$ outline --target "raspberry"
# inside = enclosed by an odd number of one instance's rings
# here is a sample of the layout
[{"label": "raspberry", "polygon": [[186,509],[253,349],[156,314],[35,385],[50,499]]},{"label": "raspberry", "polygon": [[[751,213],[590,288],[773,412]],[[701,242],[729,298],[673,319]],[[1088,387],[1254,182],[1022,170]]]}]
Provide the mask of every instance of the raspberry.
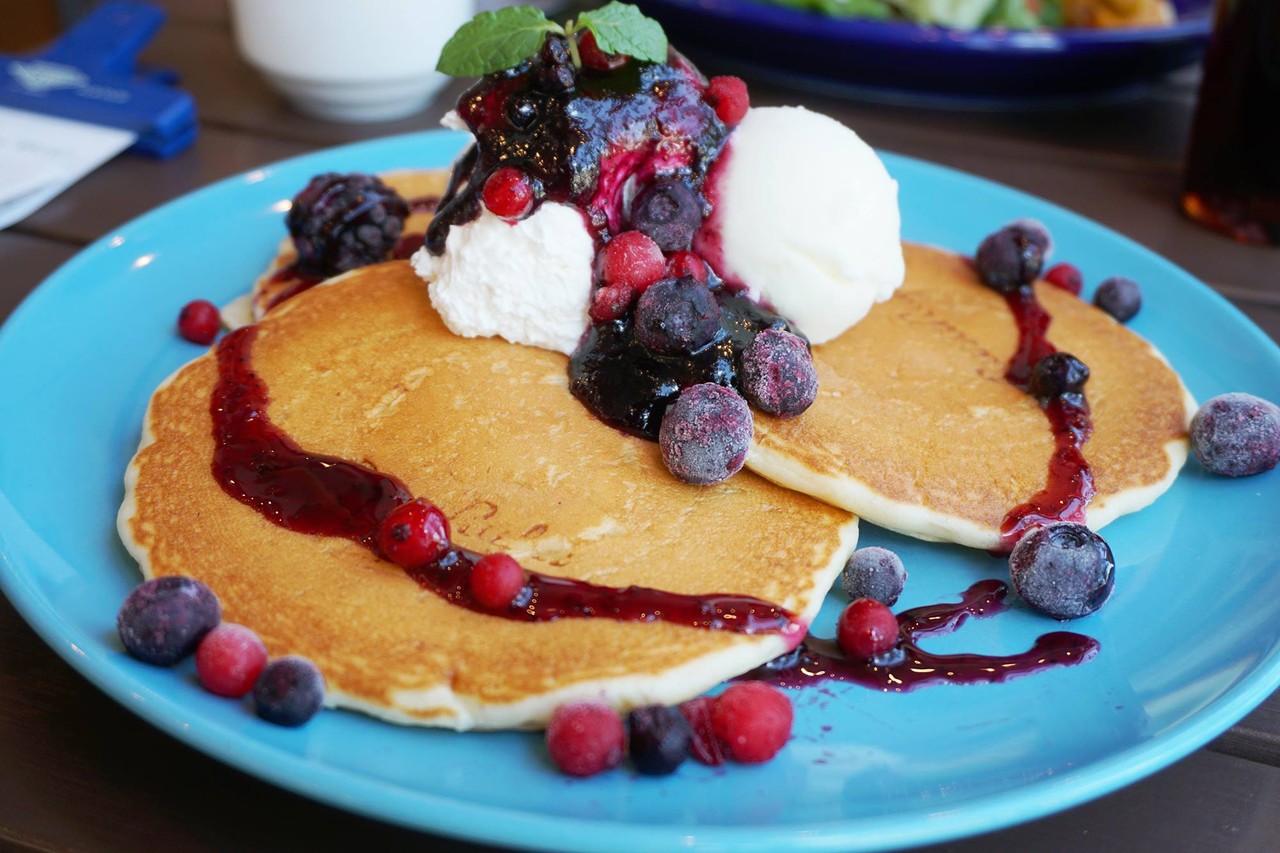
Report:
[{"label": "raspberry", "polygon": [[287,656],[269,662],[255,683],[253,689],[254,706],[258,716],[267,721],[281,726],[294,727],[302,725],[317,713],[323,704],[325,687],[323,676],[313,662],[300,656]]},{"label": "raspberry", "polygon": [[1141,291],[1137,283],[1125,277],[1117,276],[1108,279],[1099,285],[1094,297],[1094,304],[1119,322],[1124,323],[1133,318],[1141,308]]},{"label": "raspberry", "polygon": [[706,263],[700,256],[691,251],[676,251],[668,258],[665,274],[665,278],[675,278],[692,277],[702,284],[706,284],[708,277],[708,271]]},{"label": "raspberry", "polygon": [[616,766],[621,760],[624,752],[625,734],[621,718],[613,709],[603,704],[582,702],[559,706],[552,715],[546,731],[546,743],[552,760],[562,772],[573,776],[586,777]]},{"label": "raspberry", "polygon": [[267,650],[260,638],[250,628],[234,623],[223,623],[209,632],[196,649],[196,670],[201,683],[207,690],[217,695],[234,698],[242,697],[249,692],[267,663]]},{"label": "raspberry", "polygon": [[118,633],[127,652],[135,658],[154,665],[169,666],[191,654],[205,635],[220,623],[221,607],[215,594],[204,584],[191,578],[178,576],[164,576],[147,581],[135,588],[126,599],[118,613],[117,622]]},{"label": "raspberry", "polygon": [[1043,267],[1044,255],[1040,235],[1026,230],[1017,224],[1004,227],[982,241],[975,257],[975,267],[983,283],[1000,293],[1010,293],[1034,281]]},{"label": "raspberry", "polygon": [[400,566],[410,568],[434,563],[446,554],[450,546],[450,530],[447,518],[439,508],[425,499],[418,498],[400,505],[386,515],[380,523],[377,536],[379,548],[385,557]]},{"label": "raspberry", "polygon": [[699,485],[709,485],[723,481],[742,468],[753,433],[752,413],[745,400],[731,389],[711,383],[702,383],[685,389],[664,414],[659,431],[659,443],[663,461],[672,474],[684,482]]},{"label": "raspberry", "polygon": [[1045,401],[1061,395],[1082,393],[1085,385],[1090,376],[1089,368],[1082,362],[1071,354],[1063,352],[1056,352],[1042,358],[1034,365],[1030,382],[1030,390],[1038,398]]},{"label": "raspberry", "polygon": [[707,287],[692,277],[678,279],[664,279],[647,288],[636,303],[633,328],[636,339],[650,351],[665,355],[690,354],[712,342],[720,331],[720,307]]},{"label": "raspberry", "polygon": [[653,183],[644,189],[634,200],[631,211],[631,227],[650,237],[663,252],[674,252],[688,249],[703,220],[703,210],[701,201],[686,181],[676,179]]},{"label": "raspberry", "polygon": [[657,705],[633,709],[628,716],[630,757],[637,770],[644,775],[667,775],[675,771],[689,754],[692,731],[689,723],[678,709]]},{"label": "raspberry", "polygon": [[897,601],[903,590],[907,575],[901,559],[897,554],[887,549],[878,547],[869,547],[856,550],[846,563],[842,573],[842,586],[851,600],[867,598],[891,607]]},{"label": "raspberry", "polygon": [[713,730],[732,758],[740,763],[759,763],[771,759],[785,744],[790,737],[794,715],[790,700],[778,690],[761,682],[744,682],[734,684],[717,697],[712,712]]},{"label": "raspberry", "polygon": [[325,278],[388,259],[397,242],[409,212],[407,202],[376,176],[357,173],[347,174],[327,173],[315,177],[294,199],[286,223],[298,254],[297,269],[306,275]]},{"label": "raspberry", "polygon": [[577,46],[582,65],[593,70],[608,71],[615,70],[626,63],[627,57],[620,54],[609,54],[600,49],[592,32],[588,29],[577,38]]},{"label": "raspberry", "polygon": [[818,379],[807,345],[801,338],[783,329],[767,329],[757,334],[742,355],[742,388],[748,401],[761,411],[784,419],[794,417],[806,411],[816,399]]},{"label": "raspberry", "polygon": [[186,304],[179,313],[177,324],[179,332],[185,339],[196,344],[207,345],[213,342],[222,326],[219,311],[213,303],[207,300],[195,300]]},{"label": "raspberry", "polygon": [[1234,477],[1254,475],[1274,468],[1280,460],[1280,410],[1274,404],[1252,395],[1237,392],[1216,396],[1202,405],[1193,418],[1190,428],[1191,447],[1196,458],[1205,469],[1217,474]]},{"label": "raspberry", "polygon": [[705,99],[715,110],[718,117],[726,125],[731,127],[736,125],[743,119],[749,108],[749,95],[746,83],[740,78],[733,76],[719,76],[711,78],[706,90]]},{"label": "raspberry", "polygon": [[650,237],[638,231],[627,231],[614,236],[602,251],[602,277],[606,285],[625,285],[639,293],[661,278],[665,269],[665,260],[659,247]]},{"label": "raspberry", "polygon": [[535,190],[533,184],[524,172],[514,167],[507,166],[498,169],[491,173],[483,185],[482,195],[485,206],[491,213],[508,221],[515,221],[527,215],[532,208],[535,197]]},{"label": "raspberry", "polygon": [[690,753],[700,763],[711,766],[721,766],[727,758],[723,747],[715,733],[712,721],[712,713],[716,700],[711,697],[697,697],[679,705],[680,714],[689,722],[691,730]]},{"label": "raspberry", "polygon": [[1083,278],[1078,268],[1069,263],[1061,262],[1048,269],[1043,276],[1049,283],[1076,296],[1080,295],[1083,285]]},{"label": "raspberry", "polygon": [[846,655],[856,659],[868,660],[891,651],[896,645],[899,637],[899,626],[896,618],[886,605],[869,598],[860,598],[850,603],[840,615],[837,626],[837,642]]},{"label": "raspberry", "polygon": [[510,607],[513,601],[524,587],[527,581],[526,573],[517,561],[508,555],[499,553],[485,556],[474,565],[471,571],[469,581],[471,592],[476,601],[484,607],[495,610]]},{"label": "raspberry", "polygon": [[1101,607],[1111,594],[1114,584],[1114,561],[1111,550],[1104,540],[1082,523],[1061,522],[1034,529],[1021,538],[1010,554],[1009,565],[1012,584],[1023,600],[1034,609],[1058,619],[1069,619],[1088,615]]}]

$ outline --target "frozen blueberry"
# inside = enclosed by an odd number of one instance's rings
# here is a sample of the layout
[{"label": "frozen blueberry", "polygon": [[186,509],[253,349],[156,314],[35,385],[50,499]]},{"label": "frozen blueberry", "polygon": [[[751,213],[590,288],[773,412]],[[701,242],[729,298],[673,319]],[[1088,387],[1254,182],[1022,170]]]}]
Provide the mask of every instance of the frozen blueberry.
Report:
[{"label": "frozen blueberry", "polygon": [[788,418],[801,414],[815,401],[818,385],[818,379],[809,350],[804,340],[786,330],[778,329],[766,329],[757,335],[743,353],[742,364],[743,391],[748,401],[767,414]]},{"label": "frozen blueberry", "polygon": [[645,347],[656,353],[671,355],[692,353],[714,340],[720,329],[720,309],[712,293],[692,275],[683,278],[664,279],[647,288],[637,302],[634,312],[634,335]]},{"label": "frozen blueberry", "polygon": [[1043,224],[1037,220],[1025,218],[1011,223],[1008,227],[1012,229],[1017,229],[1024,235],[1026,239],[1035,244],[1040,250],[1043,259],[1046,260],[1052,255],[1054,246],[1051,235]]},{"label": "frozen blueberry", "polygon": [[1095,293],[1094,304],[1121,323],[1126,322],[1137,314],[1141,306],[1142,299],[1139,285],[1131,279],[1119,276],[1115,276],[1102,282]]},{"label": "frozen blueberry", "polygon": [[271,661],[262,672],[253,688],[254,706],[259,717],[280,726],[294,727],[302,725],[317,713],[323,704],[325,688],[324,680],[318,668],[309,660],[300,656],[286,656]]},{"label": "frozen blueberry", "polygon": [[221,607],[215,594],[201,582],[188,577],[166,576],[152,579],[136,587],[126,599],[118,613],[117,624],[119,635],[127,652],[135,658],[154,665],[169,666],[193,653],[202,638],[221,621]]},{"label": "frozen blueberry", "polygon": [[869,598],[888,606],[894,605],[903,591],[907,575],[903,563],[897,554],[887,549],[878,547],[869,547],[856,550],[847,561],[842,573],[842,587],[851,600]]},{"label": "frozen blueberry", "polygon": [[628,715],[629,735],[629,751],[632,762],[640,773],[646,775],[667,775],[675,771],[689,755],[692,736],[691,726],[678,709],[659,705],[652,705],[634,709]]},{"label": "frozen blueberry", "polygon": [[988,286],[1001,293],[1010,293],[1034,281],[1042,270],[1044,259],[1044,245],[1039,234],[1029,231],[1021,225],[1015,224],[1003,228],[983,240],[978,249],[975,259],[975,265],[980,279]]},{"label": "frozen blueberry", "polygon": [[1031,377],[1030,390],[1038,398],[1046,400],[1066,394],[1081,394],[1090,375],[1088,367],[1073,355],[1063,352],[1056,352],[1042,358],[1034,366]]},{"label": "frozen blueberry", "polygon": [[670,180],[652,184],[639,194],[633,202],[631,217],[631,227],[648,235],[665,253],[689,249],[695,233],[702,224],[703,214],[701,201],[686,182],[681,180]]},{"label": "frozen blueberry", "polygon": [[409,206],[399,195],[376,176],[359,173],[343,174],[327,173],[314,177],[294,199],[286,219],[286,223],[298,253],[297,268],[305,274],[325,278],[367,265],[387,260],[401,235]]},{"label": "frozen blueberry", "polygon": [[1060,522],[1035,529],[1020,540],[1009,556],[1010,575],[1016,591],[1031,608],[1058,619],[1070,619],[1085,616],[1099,609],[1111,594],[1114,584],[1114,559],[1108,544],[1085,525],[1071,522]]},{"label": "frozen blueberry", "polygon": [[1201,406],[1192,420],[1190,434],[1192,451],[1202,466],[1213,473],[1235,477],[1252,475],[1274,468],[1280,460],[1280,408],[1265,400],[1249,394],[1236,392],[1216,396]]},{"label": "frozen blueberry", "polygon": [[702,383],[685,389],[665,413],[659,431],[659,441],[662,457],[670,472],[684,482],[701,485],[709,485],[723,481],[742,468],[753,433],[753,419],[747,402],[731,389],[711,383]]}]

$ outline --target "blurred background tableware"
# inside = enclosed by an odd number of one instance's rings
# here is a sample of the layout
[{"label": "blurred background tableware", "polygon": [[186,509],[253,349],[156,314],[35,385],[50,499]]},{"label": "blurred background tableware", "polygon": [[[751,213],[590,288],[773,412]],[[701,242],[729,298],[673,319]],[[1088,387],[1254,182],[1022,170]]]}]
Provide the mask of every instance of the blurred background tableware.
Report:
[{"label": "blurred background tableware", "polygon": [[1214,34],[1205,59],[1204,74],[1190,140],[1182,201],[1183,211],[1195,221],[1244,243],[1280,245],[1280,3],[1275,0],[1218,0]]}]

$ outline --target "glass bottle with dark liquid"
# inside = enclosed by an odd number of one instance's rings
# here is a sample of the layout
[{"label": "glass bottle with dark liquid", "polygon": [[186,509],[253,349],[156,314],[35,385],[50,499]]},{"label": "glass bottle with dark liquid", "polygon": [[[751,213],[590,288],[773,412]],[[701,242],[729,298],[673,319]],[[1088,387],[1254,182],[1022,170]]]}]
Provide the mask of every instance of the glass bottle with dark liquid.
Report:
[{"label": "glass bottle with dark liquid", "polygon": [[1280,0],[1217,0],[1215,31],[1205,59],[1204,74],[1192,131],[1182,201],[1183,211],[1195,221],[1244,243],[1280,245]]}]

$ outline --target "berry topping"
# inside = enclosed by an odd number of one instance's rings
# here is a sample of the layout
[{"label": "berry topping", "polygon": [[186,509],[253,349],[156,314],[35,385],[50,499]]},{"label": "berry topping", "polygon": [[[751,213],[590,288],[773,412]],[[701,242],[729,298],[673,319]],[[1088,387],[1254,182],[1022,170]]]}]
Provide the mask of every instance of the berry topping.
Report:
[{"label": "berry topping", "polygon": [[837,625],[837,643],[850,658],[868,660],[888,653],[897,645],[899,637],[898,621],[892,612],[885,604],[870,598],[860,598],[851,602],[840,615]]},{"label": "berry topping", "polygon": [[267,663],[268,657],[266,647],[256,633],[245,626],[233,623],[223,623],[211,630],[200,643],[196,650],[196,668],[201,684],[209,691],[217,695],[234,698],[242,697],[250,691]]},{"label": "berry topping", "polygon": [[594,34],[588,29],[577,38],[577,48],[583,66],[594,70],[605,71],[612,71],[627,63],[627,57],[620,54],[608,54],[599,48]]},{"label": "berry topping", "polygon": [[690,724],[691,738],[689,746],[690,754],[700,763],[711,766],[721,766],[727,759],[724,748],[715,733],[713,723],[713,711],[716,699],[704,696],[688,700],[679,706],[680,713]]},{"label": "berry topping", "polygon": [[634,334],[638,341],[653,352],[668,355],[693,353],[712,342],[720,331],[720,308],[711,292],[693,277],[665,279],[646,289],[637,302],[634,314]]},{"label": "berry topping", "polygon": [[1139,284],[1128,278],[1117,276],[1103,281],[1095,293],[1094,304],[1122,324],[1133,318],[1139,311],[1142,299]]},{"label": "berry topping", "polygon": [[169,666],[191,654],[205,635],[220,623],[221,607],[215,594],[199,580],[180,576],[165,576],[152,579],[137,586],[128,596],[118,613],[117,628],[126,651],[135,658],[154,665]]},{"label": "berry topping", "polygon": [[516,597],[524,588],[527,581],[526,573],[517,561],[508,555],[499,553],[485,556],[473,566],[469,579],[472,595],[481,606],[495,610],[510,607]]},{"label": "berry topping", "polygon": [[907,575],[901,559],[897,554],[887,549],[878,547],[869,547],[856,550],[847,561],[842,573],[842,587],[851,600],[868,598],[890,607],[896,603],[904,587]]},{"label": "berry topping", "polygon": [[300,726],[312,718],[323,705],[325,689],[324,679],[319,670],[310,660],[300,656],[290,655],[271,661],[263,670],[253,687],[253,697],[256,713],[263,719],[277,725],[292,727]]},{"label": "berry topping", "polygon": [[1039,360],[1033,368],[1029,389],[1037,397],[1042,400],[1048,400],[1066,394],[1081,394],[1090,375],[1089,368],[1073,355],[1063,352],[1055,352]]},{"label": "berry topping", "polygon": [[679,479],[690,484],[709,485],[723,481],[740,470],[744,462],[753,432],[753,420],[747,402],[731,389],[711,383],[703,383],[684,389],[664,415],[659,432],[659,442],[662,456],[667,468]]},{"label": "berry topping", "polygon": [[693,277],[701,283],[706,284],[708,277],[708,271],[706,263],[699,255],[690,251],[676,251],[670,257],[667,263],[665,277],[672,278]]},{"label": "berry topping", "polygon": [[186,304],[179,313],[177,325],[181,336],[192,343],[207,345],[213,342],[222,327],[219,311],[213,303],[207,300],[195,300]]},{"label": "berry topping", "polygon": [[553,713],[546,729],[546,743],[552,760],[562,772],[573,776],[586,777],[614,767],[621,761],[624,752],[625,734],[622,720],[614,710],[605,704],[582,702],[559,706]]},{"label": "berry topping", "polygon": [[686,181],[676,179],[653,183],[640,193],[633,202],[631,214],[631,227],[649,236],[663,252],[672,252],[689,249],[695,233],[702,224],[703,212],[701,201]]},{"label": "berry topping", "polygon": [[1068,262],[1061,262],[1048,269],[1044,274],[1044,279],[1051,284],[1076,296],[1080,295],[1083,285],[1083,278],[1078,268]]},{"label": "berry topping", "polygon": [[439,508],[424,498],[418,498],[400,505],[386,515],[379,525],[377,537],[380,550],[385,557],[398,565],[408,568],[426,565],[440,560],[447,552],[450,546],[450,530],[447,518]]},{"label": "berry topping", "polygon": [[516,221],[527,215],[532,208],[535,198],[535,189],[528,176],[518,168],[507,166],[495,170],[485,182],[482,193],[483,202],[488,210],[495,215],[508,221]]},{"label": "berry topping", "polygon": [[804,412],[815,401],[818,388],[818,379],[808,347],[803,339],[782,329],[766,329],[757,335],[742,355],[742,387],[747,400],[762,412],[782,418],[791,418]]},{"label": "berry topping", "polygon": [[624,285],[639,293],[661,278],[665,270],[665,261],[661,249],[650,237],[638,231],[628,231],[619,234],[609,241],[602,252],[601,275],[606,285]]},{"label": "berry topping", "polygon": [[731,127],[737,125],[744,117],[750,106],[747,85],[742,79],[734,76],[717,76],[710,79],[706,90],[705,99],[715,110],[718,118],[726,125]]},{"label": "berry topping", "polygon": [[548,37],[545,42],[541,54],[541,65],[537,68],[535,86],[539,91],[553,95],[565,92],[574,88],[576,81],[576,73],[566,39],[559,37]]},{"label": "berry topping", "polygon": [[389,257],[402,233],[404,222],[409,212],[407,203],[376,176],[357,173],[347,174],[326,173],[315,177],[295,198],[285,221],[298,254],[297,269],[304,274],[321,278],[327,278],[356,268],[383,261]]},{"label": "berry topping", "polygon": [[789,699],[777,689],[761,682],[741,682],[732,685],[716,698],[712,711],[712,721],[714,732],[734,760],[744,763],[759,763],[771,759],[785,744],[790,737],[793,720],[793,710]]},{"label": "berry topping", "polygon": [[975,260],[977,272],[984,284],[1001,293],[1010,293],[1034,281],[1041,271],[1044,259],[1043,248],[1038,236],[1018,224],[1005,227],[984,239],[980,245]]},{"label": "berry topping", "polygon": [[1204,403],[1193,418],[1190,428],[1191,448],[1196,458],[1205,469],[1217,474],[1235,477],[1252,475],[1274,468],[1280,460],[1280,408],[1265,400],[1249,394],[1236,392],[1217,396]]},{"label": "berry topping", "polygon": [[597,289],[593,294],[588,313],[593,322],[608,322],[622,317],[630,308],[635,299],[636,291],[626,285],[610,285]]},{"label": "berry topping", "polygon": [[628,716],[630,757],[637,770],[644,775],[667,775],[675,771],[688,756],[693,735],[690,724],[678,709],[659,705],[652,705],[632,710]]},{"label": "berry topping", "polygon": [[1015,589],[1025,602],[1034,609],[1058,619],[1069,619],[1088,615],[1100,608],[1111,594],[1114,584],[1114,560],[1108,544],[1085,525],[1072,522],[1060,522],[1038,528],[1025,535],[1014,548],[1009,557],[1010,575]]}]

